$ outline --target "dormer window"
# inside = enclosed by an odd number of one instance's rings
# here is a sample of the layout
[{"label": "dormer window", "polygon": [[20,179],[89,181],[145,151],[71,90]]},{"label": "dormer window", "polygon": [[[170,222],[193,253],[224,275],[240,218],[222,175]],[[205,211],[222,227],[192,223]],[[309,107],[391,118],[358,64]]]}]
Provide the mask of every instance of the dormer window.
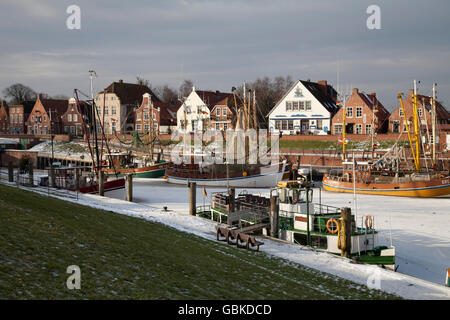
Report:
[{"label": "dormer window", "polygon": [[219,107],[217,107],[216,111],[216,115],[219,116],[221,115],[221,108]]}]

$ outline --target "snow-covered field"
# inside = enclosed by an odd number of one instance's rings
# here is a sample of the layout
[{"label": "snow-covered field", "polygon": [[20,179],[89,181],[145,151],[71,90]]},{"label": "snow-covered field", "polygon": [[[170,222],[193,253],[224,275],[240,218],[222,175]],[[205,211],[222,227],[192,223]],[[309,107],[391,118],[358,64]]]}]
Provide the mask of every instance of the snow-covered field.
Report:
[{"label": "snow-covered field", "polygon": [[[397,273],[374,266],[354,264],[345,259],[327,254],[318,252],[296,245],[265,239],[261,251],[299,263],[364,285],[371,284],[385,291],[411,299],[450,299],[450,288],[444,287],[445,269],[450,266],[450,199],[416,199],[357,195],[358,213],[376,215],[375,224],[382,233],[380,240],[384,238],[388,243],[391,227],[393,242],[397,249],[397,262],[400,266]],[[188,191],[187,187],[170,185],[161,179],[135,179],[133,191],[135,204],[123,201],[124,189],[107,193],[108,197],[100,197],[96,195],[80,195],[79,199],[57,196],[78,203],[162,223],[175,228],[215,241],[215,222],[188,215]],[[353,195],[322,192],[322,203],[338,206],[353,206]],[[197,188],[197,205],[203,205],[203,189]],[[225,190],[207,189],[208,195],[204,204],[209,204],[212,192]],[[268,190],[254,189],[247,191],[267,194]],[[318,191],[315,192],[315,201],[318,201]],[[410,275],[428,280],[426,281],[411,277]],[[163,206],[167,206],[168,212],[162,210]],[[41,189],[42,194],[46,194],[46,189]],[[35,187],[33,191],[40,192]]]}]

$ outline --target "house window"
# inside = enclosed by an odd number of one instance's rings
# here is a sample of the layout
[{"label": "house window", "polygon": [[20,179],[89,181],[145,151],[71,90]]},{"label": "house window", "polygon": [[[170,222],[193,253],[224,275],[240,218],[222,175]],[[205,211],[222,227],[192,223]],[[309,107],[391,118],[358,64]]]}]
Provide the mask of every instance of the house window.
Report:
[{"label": "house window", "polygon": [[352,118],[353,116],[353,108],[351,107],[347,107],[346,110],[346,117],[348,118]]},{"label": "house window", "polygon": [[293,130],[293,120],[288,120],[288,130]]},{"label": "house window", "polygon": [[402,108],[399,108],[399,115],[400,117],[404,117],[403,110]]},{"label": "house window", "polygon": [[222,110],[223,110],[222,114],[223,116],[227,116],[227,108],[224,107]]},{"label": "house window", "polygon": [[21,124],[23,120],[22,115],[23,114],[19,114],[19,121]]},{"label": "house window", "polygon": [[294,101],[293,103],[292,101],[292,110],[299,110],[299,103],[298,101]]},{"label": "house window", "polygon": [[138,112],[137,115],[137,120],[140,121],[141,121],[141,112]]},{"label": "house window", "polygon": [[116,107],[115,106],[111,106],[111,114],[114,115],[116,114]]},{"label": "house window", "polygon": [[76,122],[78,121],[77,116],[77,114],[73,114],[73,121]]},{"label": "house window", "polygon": [[33,115],[31,118],[32,123],[33,122],[35,121],[35,117]]},{"label": "house window", "polygon": [[99,106],[97,106],[97,113],[100,114],[101,114],[101,107]]},{"label": "house window", "polygon": [[305,102],[303,101],[299,101],[299,110],[305,110]]},{"label": "house window", "polygon": [[145,110],[143,114],[144,120],[149,120],[149,114],[147,110],[146,111]]},{"label": "house window", "polygon": [[361,118],[362,116],[362,107],[357,107],[356,110],[356,116],[357,118]]},{"label": "house window", "polygon": [[372,132],[372,128],[371,124],[366,124],[365,126],[365,130],[366,134],[371,134]]},{"label": "house window", "polygon": [[281,120],[275,120],[275,128],[276,130],[280,130],[281,128]]},{"label": "house window", "polygon": [[423,112],[422,108],[418,108],[418,116],[421,117],[423,116]]},{"label": "house window", "polygon": [[400,131],[400,121],[396,120],[394,120],[393,123],[393,129],[392,129],[394,133],[399,133]]},{"label": "house window", "polygon": [[356,124],[356,134],[362,134],[362,124]]},{"label": "house window", "polygon": [[149,132],[149,125],[147,124],[144,125],[144,130],[145,132]]},{"label": "house window", "polygon": [[306,111],[311,110],[311,101],[306,101],[305,103],[305,107]]},{"label": "house window", "polygon": [[142,126],[139,124],[136,125],[136,130],[139,131],[141,131]]},{"label": "house window", "polygon": [[72,122],[72,115],[70,114],[68,114],[68,121],[71,122]]},{"label": "house window", "polygon": [[109,107],[105,106],[104,113],[106,115],[108,115],[108,108]]},{"label": "house window", "polygon": [[286,111],[291,111],[292,109],[292,102],[290,101],[286,101]]},{"label": "house window", "polygon": [[114,121],[112,121],[111,124],[112,131],[113,133],[116,132],[116,122]]},{"label": "house window", "polygon": [[43,118],[44,122],[48,121],[47,120],[46,115],[44,115]]},{"label": "house window", "polygon": [[154,119],[156,121],[157,120],[156,113],[157,112],[152,112],[153,121]]},{"label": "house window", "polygon": [[288,126],[288,120],[282,120],[282,130],[287,130]]},{"label": "house window", "polygon": [[[405,120],[403,120],[403,132],[407,132],[408,131],[407,128],[407,124]],[[409,127],[409,122],[408,125]]]},{"label": "house window", "polygon": [[219,132],[220,128],[220,124],[218,123],[215,124],[216,130],[218,130]]},{"label": "house window", "polygon": [[335,124],[334,127],[334,134],[342,134],[343,132],[343,125],[341,124]]},{"label": "house window", "polygon": [[323,128],[323,120],[317,120],[317,129],[322,130]]},{"label": "house window", "polygon": [[220,107],[217,107],[216,112],[216,116],[220,116],[221,112]]},{"label": "house window", "polygon": [[227,128],[227,123],[224,123],[223,127],[224,131],[226,131],[228,127]]}]

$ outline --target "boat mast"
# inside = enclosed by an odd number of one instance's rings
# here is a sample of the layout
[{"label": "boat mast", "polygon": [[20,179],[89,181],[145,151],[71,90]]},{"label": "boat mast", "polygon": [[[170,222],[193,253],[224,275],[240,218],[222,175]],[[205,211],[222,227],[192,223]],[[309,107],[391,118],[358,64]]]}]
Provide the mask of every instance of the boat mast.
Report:
[{"label": "boat mast", "polygon": [[93,85],[93,75],[97,76],[95,71],[93,70],[89,70],[90,76],[90,86],[92,106],[92,113],[93,125],[92,125],[94,132],[96,156],[97,165],[94,164],[94,168],[97,172],[97,174],[100,174],[100,162],[98,146],[97,133],[96,111],[95,100],[94,102]]},{"label": "boat mast", "polygon": [[436,113],[436,88],[437,84],[435,82],[433,85],[433,89],[432,108],[432,135],[433,139],[432,140],[433,143],[432,148],[432,152],[433,168],[436,164],[436,118],[437,120]]},{"label": "boat mast", "polygon": [[153,121],[153,110],[151,96],[150,94],[149,96],[148,104],[149,108],[149,113],[148,111],[149,117],[149,132],[148,134],[150,146],[150,159],[151,163],[153,163],[154,157],[154,147],[153,126],[154,128]]},{"label": "boat mast", "polygon": [[414,136],[416,147],[416,151],[415,149],[417,161],[416,166],[416,171],[420,172],[420,135],[418,122],[418,118],[417,97],[417,82],[418,81],[414,80],[414,89],[413,110],[413,114],[415,133],[415,138]]},{"label": "boat mast", "polygon": [[409,125],[407,120],[405,111],[403,103],[402,96],[403,93],[399,92],[397,97],[399,99],[403,115],[405,124],[407,130],[408,138],[411,148],[412,153],[414,160],[416,171],[418,172],[420,169],[414,148],[413,143],[413,139],[410,132]]},{"label": "boat mast", "polygon": [[343,155],[343,160],[346,161],[346,149],[345,147],[346,143],[345,139],[346,141],[346,104],[345,93],[343,96],[343,122],[342,141],[342,145],[343,145],[342,149]]}]

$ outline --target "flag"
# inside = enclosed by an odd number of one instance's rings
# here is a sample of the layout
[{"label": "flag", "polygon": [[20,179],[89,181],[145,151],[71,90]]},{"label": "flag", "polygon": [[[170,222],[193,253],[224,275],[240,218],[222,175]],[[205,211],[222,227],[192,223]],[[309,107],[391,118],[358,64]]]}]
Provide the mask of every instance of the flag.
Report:
[{"label": "flag", "polygon": [[207,197],[207,193],[205,187],[203,189],[203,193],[204,197]]}]

